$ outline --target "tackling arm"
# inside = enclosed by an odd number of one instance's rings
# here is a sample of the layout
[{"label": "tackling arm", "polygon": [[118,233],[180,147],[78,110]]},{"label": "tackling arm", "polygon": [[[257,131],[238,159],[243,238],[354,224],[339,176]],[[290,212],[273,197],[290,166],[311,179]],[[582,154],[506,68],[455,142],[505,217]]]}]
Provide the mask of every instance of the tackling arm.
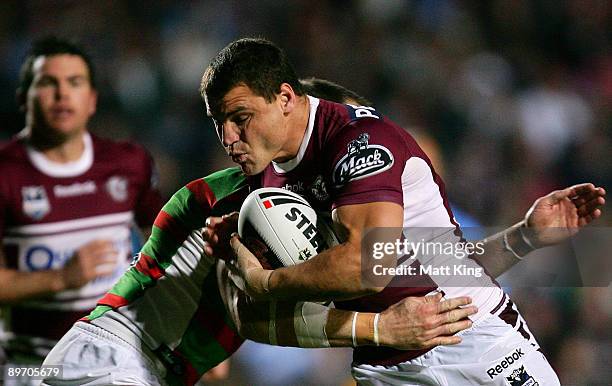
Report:
[{"label": "tackling arm", "polygon": [[220,291],[228,312],[241,335],[245,338],[268,344],[306,348],[331,347],[348,347],[360,345],[387,346],[399,349],[421,349],[441,345],[459,344],[462,338],[452,335],[471,326],[471,321],[467,317],[477,312],[477,308],[469,305],[470,299],[466,297],[455,298],[441,301],[441,294],[423,297],[407,297],[379,314],[369,313],[359,313],[331,308],[317,303],[285,301],[255,301],[235,286],[228,276],[228,272],[223,262],[219,262],[217,272]]},{"label": "tackling arm", "polygon": [[484,254],[474,254],[473,257],[494,277],[499,276],[519,262],[522,257],[536,249],[557,244],[566,240],[577,233],[582,228],[601,216],[601,208],[605,203],[606,190],[589,183],[585,183],[572,186],[562,190],[558,190],[536,200],[528,211],[523,220],[503,231],[483,240],[485,252]]}]

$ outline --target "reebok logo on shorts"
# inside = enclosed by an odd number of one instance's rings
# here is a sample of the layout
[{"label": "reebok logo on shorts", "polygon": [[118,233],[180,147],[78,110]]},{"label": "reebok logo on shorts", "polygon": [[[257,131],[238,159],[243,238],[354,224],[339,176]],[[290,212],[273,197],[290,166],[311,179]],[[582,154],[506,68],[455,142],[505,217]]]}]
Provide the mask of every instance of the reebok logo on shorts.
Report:
[{"label": "reebok logo on shorts", "polygon": [[511,366],[521,358],[524,354],[521,348],[517,348],[514,352],[507,356],[500,362],[496,365],[492,367],[487,370],[487,375],[492,379],[497,376],[503,373],[503,371]]}]

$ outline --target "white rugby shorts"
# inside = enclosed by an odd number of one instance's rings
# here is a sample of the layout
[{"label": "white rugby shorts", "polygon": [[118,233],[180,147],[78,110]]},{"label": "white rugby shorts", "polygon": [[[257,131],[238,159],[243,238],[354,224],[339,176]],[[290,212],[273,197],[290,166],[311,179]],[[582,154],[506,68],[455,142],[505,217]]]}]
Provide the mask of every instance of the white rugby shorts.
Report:
[{"label": "white rugby shorts", "polygon": [[161,364],[155,363],[135,347],[105,330],[93,325],[78,321],[62,338],[46,357],[43,365],[63,365],[61,376],[45,378],[40,386],[72,386],[83,385],[92,386],[115,385],[154,386],[164,386],[165,382],[156,370]]},{"label": "white rugby shorts", "polygon": [[506,386],[560,386],[559,379],[543,354],[524,320],[509,299],[504,306],[511,314],[509,318],[502,319],[501,312],[479,321],[469,329],[458,334],[463,339],[460,344],[452,346],[439,346],[416,358],[396,365],[386,366],[362,364],[353,364],[352,373],[359,386],[399,385],[414,386],[430,385],[451,386],[493,385]]}]

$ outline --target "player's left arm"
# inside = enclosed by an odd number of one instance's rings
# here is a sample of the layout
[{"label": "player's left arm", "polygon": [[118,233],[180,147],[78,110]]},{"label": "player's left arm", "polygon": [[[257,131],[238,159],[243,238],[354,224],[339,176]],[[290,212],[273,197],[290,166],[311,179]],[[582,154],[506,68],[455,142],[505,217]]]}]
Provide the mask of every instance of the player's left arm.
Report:
[{"label": "player's left arm", "polygon": [[335,309],[318,303],[270,300],[266,301],[253,300],[233,284],[223,263],[219,262],[217,274],[221,296],[228,313],[241,336],[259,342],[276,345],[309,348],[344,347],[363,345],[377,345],[403,349],[422,349],[440,345],[453,345],[461,342],[461,338],[454,333],[470,327],[473,323],[467,318],[477,312],[477,307],[470,305],[471,298],[463,297],[442,300],[442,295],[438,293],[430,296],[405,298],[378,314]]},{"label": "player's left arm", "polygon": [[[238,236],[234,235],[230,242],[236,257],[235,263],[244,276],[247,294],[255,298],[296,299],[305,300],[349,299],[380,292],[391,278],[388,274],[377,283],[370,283],[362,278],[367,271],[371,259],[362,259],[362,238],[365,231],[375,228],[393,228],[382,237],[389,239],[378,238],[378,242],[393,242],[401,237],[403,217],[403,209],[399,204],[390,202],[374,202],[362,204],[346,205],[338,208],[333,212],[334,221],[345,230],[346,241],[322,252],[309,260],[295,266],[283,267],[273,271],[263,269],[256,257],[243,245]],[[390,256],[376,262],[386,267],[395,267],[395,257]]]},{"label": "player's left arm", "polygon": [[554,191],[543,197],[537,199],[528,211],[523,220],[505,230],[483,240],[484,244],[484,253],[472,255],[494,277],[499,276],[519,262],[524,256],[536,249],[561,243],[574,235],[582,228],[601,216],[606,194],[605,188],[597,187],[591,183],[583,183],[560,190]]}]

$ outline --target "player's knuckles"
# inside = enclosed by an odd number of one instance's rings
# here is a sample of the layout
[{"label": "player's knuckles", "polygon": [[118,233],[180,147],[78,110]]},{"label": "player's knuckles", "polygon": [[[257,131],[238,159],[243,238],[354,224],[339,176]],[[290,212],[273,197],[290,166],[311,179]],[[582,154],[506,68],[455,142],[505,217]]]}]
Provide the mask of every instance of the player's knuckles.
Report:
[{"label": "player's knuckles", "polygon": [[420,306],[426,303],[419,302],[419,301],[412,298],[408,298],[403,301],[402,306],[404,310],[408,313],[412,313],[417,312]]},{"label": "player's knuckles", "polygon": [[113,245],[112,241],[108,240],[94,240],[87,246],[91,249],[94,250],[98,250],[106,248],[111,248]]},{"label": "player's knuckles", "polygon": [[222,219],[221,217],[209,216],[205,221],[205,226],[208,227],[214,227],[214,226],[222,221]]},{"label": "player's knuckles", "polygon": [[451,335],[470,327],[471,326],[471,322],[467,321],[461,321],[459,322],[451,323],[443,326],[444,330],[443,335]]},{"label": "player's knuckles", "polygon": [[447,314],[447,322],[453,322],[457,321],[466,317],[469,312],[468,310],[464,309],[454,309],[456,310],[449,311]]},{"label": "player's knuckles", "polygon": [[424,321],[421,326],[425,330],[430,330],[436,327],[436,324],[432,321],[428,319],[429,320]]},{"label": "player's knuckles", "polygon": [[438,316],[433,316],[435,317],[429,317],[422,326],[427,330],[435,329],[437,327],[443,322],[442,317]]},{"label": "player's knuckles", "polygon": [[463,330],[469,328],[470,328],[473,326],[473,322],[470,320],[465,320],[460,322],[459,330],[457,331]]},{"label": "player's knuckles", "polygon": [[238,238],[238,237],[235,236],[230,239],[230,246],[232,250],[236,256],[239,256],[240,248],[242,245],[242,244]]},{"label": "player's knuckles", "polygon": [[237,224],[239,212],[234,212],[233,213],[226,215],[225,214],[222,218],[224,223],[225,224],[229,226],[233,226]]},{"label": "player's knuckles", "polygon": [[84,245],[81,246],[80,250],[86,250],[91,248],[95,248],[103,244],[104,241],[102,240],[96,239],[84,244]]},{"label": "player's knuckles", "polygon": [[422,331],[422,332],[419,336],[419,342],[423,343],[439,335],[440,335],[440,331],[439,327],[434,329],[430,329]]},{"label": "player's knuckles", "polygon": [[440,338],[435,338],[428,341],[424,342],[420,348],[421,349],[427,349],[443,344],[444,341]]},{"label": "player's knuckles", "polygon": [[438,310],[439,305],[437,304],[431,304],[427,303],[429,304],[423,304],[419,305],[418,310],[418,314],[421,315],[426,316],[436,314]]},{"label": "player's knuckles", "polygon": [[442,312],[447,313],[461,308],[458,307],[464,306],[470,303],[470,299],[466,297],[462,297],[462,298],[453,299],[451,300],[443,306],[440,312]]},{"label": "player's knuckles", "polygon": [[215,233],[213,229],[209,227],[202,229],[202,236],[204,240],[209,242],[211,241],[213,236]]}]

